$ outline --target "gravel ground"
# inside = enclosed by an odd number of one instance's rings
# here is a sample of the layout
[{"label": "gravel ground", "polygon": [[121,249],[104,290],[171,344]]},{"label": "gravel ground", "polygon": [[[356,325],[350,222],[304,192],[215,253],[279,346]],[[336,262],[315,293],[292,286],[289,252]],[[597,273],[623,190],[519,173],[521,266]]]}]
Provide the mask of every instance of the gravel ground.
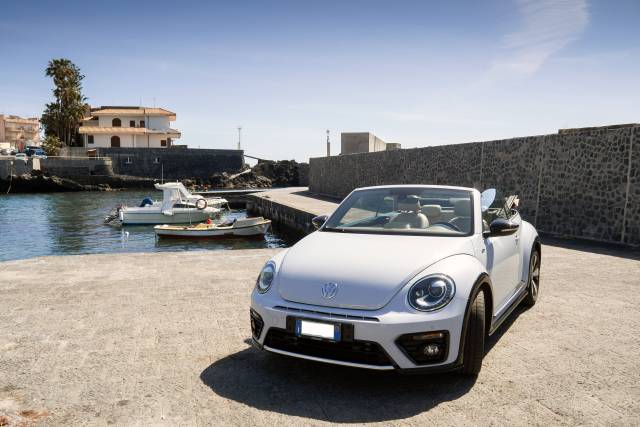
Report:
[{"label": "gravel ground", "polygon": [[378,423],[386,425],[640,425],[640,262],[635,254],[591,247],[570,248],[544,245],[541,298],[535,308],[518,311],[490,340],[481,376],[474,381],[455,375],[419,376],[363,371],[279,357],[249,347],[248,299],[260,266],[275,250],[69,256],[0,263],[0,424],[85,425],[286,425],[340,423]]}]

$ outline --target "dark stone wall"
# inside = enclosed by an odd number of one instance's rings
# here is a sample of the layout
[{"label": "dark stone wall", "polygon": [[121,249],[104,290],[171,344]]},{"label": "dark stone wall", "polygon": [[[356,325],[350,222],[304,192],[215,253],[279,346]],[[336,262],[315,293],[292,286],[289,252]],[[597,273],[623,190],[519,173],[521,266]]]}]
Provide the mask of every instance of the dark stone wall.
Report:
[{"label": "dark stone wall", "polygon": [[308,187],[309,185],[309,164],[307,163],[299,163],[298,166],[298,184],[299,186]]},{"label": "dark stone wall", "polygon": [[101,175],[110,176],[114,174],[111,160],[107,158],[72,158],[49,157],[49,158],[40,160],[41,170],[46,173],[63,178],[68,178]]},{"label": "dark stone wall", "polygon": [[[165,180],[173,180],[191,178],[205,179],[216,173],[229,172],[239,172],[242,168],[244,163],[243,150],[198,149],[163,148],[97,148],[97,156],[111,157],[113,170],[117,174],[159,179],[163,176]],[[131,163],[127,163],[127,158],[131,158]],[[157,157],[159,162],[155,163]]]},{"label": "dark stone wall", "polygon": [[373,185],[392,184],[432,184],[465,186],[480,189],[495,187],[520,194],[522,204],[521,212],[524,218],[534,224],[540,232],[561,236],[640,246],[640,125],[621,127],[584,129],[565,133],[462,144],[310,159],[309,183],[311,192],[336,197],[344,197],[354,188]]}]

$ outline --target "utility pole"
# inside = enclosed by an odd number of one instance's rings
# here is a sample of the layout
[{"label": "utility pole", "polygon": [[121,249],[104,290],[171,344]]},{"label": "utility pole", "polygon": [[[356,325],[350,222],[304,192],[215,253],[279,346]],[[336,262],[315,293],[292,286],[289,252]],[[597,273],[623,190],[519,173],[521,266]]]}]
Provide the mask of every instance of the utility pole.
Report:
[{"label": "utility pole", "polygon": [[330,131],[328,128],[326,131],[327,138],[326,143],[327,157],[329,157],[331,156],[330,151]]},{"label": "utility pole", "polygon": [[238,138],[237,149],[240,150],[241,150],[241,134],[242,126],[238,126]]}]

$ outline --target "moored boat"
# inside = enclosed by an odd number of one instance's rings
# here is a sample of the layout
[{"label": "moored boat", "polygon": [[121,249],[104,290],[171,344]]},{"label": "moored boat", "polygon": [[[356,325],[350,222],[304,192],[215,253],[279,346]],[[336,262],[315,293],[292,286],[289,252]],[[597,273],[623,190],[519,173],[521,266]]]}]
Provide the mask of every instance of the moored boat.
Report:
[{"label": "moored boat", "polygon": [[154,201],[146,197],[138,207],[117,206],[113,212],[104,219],[108,223],[133,224],[190,224],[218,218],[224,208],[229,208],[226,200],[222,198],[211,198],[207,199],[201,196],[192,194],[180,183],[155,184],[156,189],[163,191],[163,201]]},{"label": "moored boat", "polygon": [[252,237],[265,235],[271,225],[271,221],[262,217],[255,217],[253,218],[245,218],[237,219],[230,223],[217,225],[212,223],[203,223],[192,226],[161,225],[157,225],[153,228],[157,236],[162,237],[197,238],[213,238],[236,237]]}]

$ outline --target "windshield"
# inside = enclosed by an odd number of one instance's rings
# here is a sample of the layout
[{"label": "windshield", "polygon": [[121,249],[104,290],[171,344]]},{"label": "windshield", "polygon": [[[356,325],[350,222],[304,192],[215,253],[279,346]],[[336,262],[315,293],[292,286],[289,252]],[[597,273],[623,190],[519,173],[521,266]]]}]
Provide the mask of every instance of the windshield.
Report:
[{"label": "windshield", "polygon": [[459,236],[473,234],[472,196],[471,191],[413,187],[402,187],[398,188],[383,188],[357,191],[343,201],[321,230],[328,231],[397,234],[414,234]]}]

